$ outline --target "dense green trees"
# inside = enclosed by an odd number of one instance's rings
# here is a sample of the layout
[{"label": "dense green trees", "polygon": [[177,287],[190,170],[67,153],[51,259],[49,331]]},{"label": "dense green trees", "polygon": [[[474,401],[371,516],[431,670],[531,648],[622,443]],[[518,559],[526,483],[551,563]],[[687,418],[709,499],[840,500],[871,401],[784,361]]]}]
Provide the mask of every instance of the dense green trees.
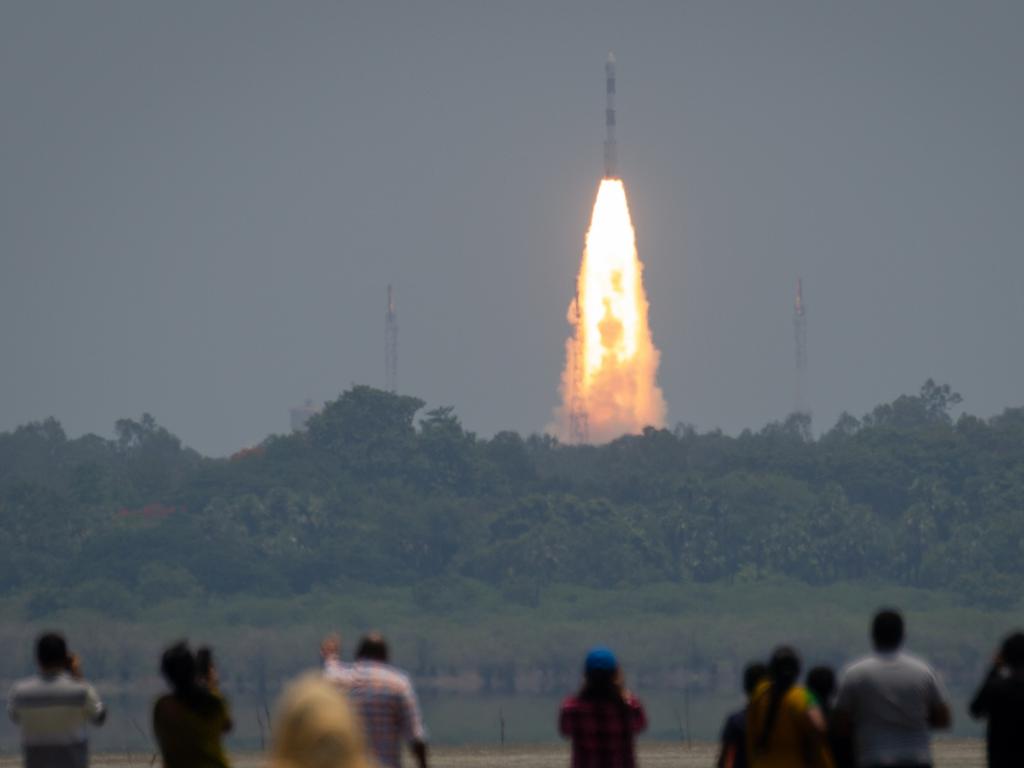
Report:
[{"label": "dense green trees", "polygon": [[950,414],[960,395],[929,380],[916,396],[902,396],[859,419],[846,414],[817,440],[812,438],[808,417],[799,415],[735,437],[678,426],[674,431],[649,429],[602,446],[565,446],[550,438],[503,432],[485,441],[466,431],[450,407],[422,412],[423,401],[357,386],[327,405],[303,433],[275,437],[230,459],[207,459],[186,448],[149,416],[117,421],[114,441],[90,435],[70,440],[54,419],[0,434],[0,592],[25,595],[26,610],[37,616],[72,602],[127,616],[139,604],[218,593],[294,594],[345,580],[386,584],[432,585],[423,598],[446,605],[445,589],[455,601],[467,578],[493,584],[514,600],[533,604],[553,582],[601,588],[665,581],[743,581],[781,574],[812,583],[865,579],[952,590],[973,602],[996,608],[1018,600],[1024,566],[1024,409],[1011,409],[989,420]]}]

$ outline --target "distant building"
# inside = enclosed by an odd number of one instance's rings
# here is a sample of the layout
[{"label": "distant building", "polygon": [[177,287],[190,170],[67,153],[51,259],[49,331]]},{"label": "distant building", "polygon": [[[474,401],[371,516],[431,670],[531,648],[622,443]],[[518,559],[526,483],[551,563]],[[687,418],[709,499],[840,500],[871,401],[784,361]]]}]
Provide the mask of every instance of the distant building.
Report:
[{"label": "distant building", "polygon": [[289,412],[290,418],[290,423],[292,431],[300,431],[305,429],[308,422],[312,417],[320,413],[321,408],[313,404],[312,400],[307,399],[304,405],[290,408]]}]

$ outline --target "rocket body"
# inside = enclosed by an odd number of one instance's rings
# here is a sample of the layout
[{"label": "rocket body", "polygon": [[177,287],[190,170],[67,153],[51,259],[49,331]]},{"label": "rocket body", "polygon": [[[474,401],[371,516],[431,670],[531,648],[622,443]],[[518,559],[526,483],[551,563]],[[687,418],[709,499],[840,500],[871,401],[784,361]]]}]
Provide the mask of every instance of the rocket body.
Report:
[{"label": "rocket body", "polygon": [[610,52],[606,64],[606,137],[604,145],[604,159],[605,163],[604,178],[618,178],[615,133],[615,58]]}]

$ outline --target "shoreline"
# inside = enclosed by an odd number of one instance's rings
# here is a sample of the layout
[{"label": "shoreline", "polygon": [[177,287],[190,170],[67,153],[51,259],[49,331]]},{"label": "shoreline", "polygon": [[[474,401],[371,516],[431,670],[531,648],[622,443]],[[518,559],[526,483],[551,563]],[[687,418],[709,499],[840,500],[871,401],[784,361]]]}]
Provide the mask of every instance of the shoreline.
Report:
[{"label": "shoreline", "polygon": [[[568,742],[540,744],[517,744],[501,746],[468,745],[435,747],[430,750],[430,764],[452,768],[567,768],[569,761]],[[705,768],[713,763],[717,752],[717,742],[694,742],[691,746],[685,743],[641,740],[637,746],[638,764],[647,768]],[[936,768],[985,768],[985,743],[983,739],[936,738],[933,747]],[[154,761],[152,753],[119,753],[103,752],[91,754],[90,764],[91,768],[153,768],[160,765],[159,759]],[[243,751],[228,754],[233,768],[259,768],[266,765],[267,755],[259,751]],[[0,768],[16,768],[21,765],[20,755],[0,755]],[[408,758],[405,765],[413,765]]]}]

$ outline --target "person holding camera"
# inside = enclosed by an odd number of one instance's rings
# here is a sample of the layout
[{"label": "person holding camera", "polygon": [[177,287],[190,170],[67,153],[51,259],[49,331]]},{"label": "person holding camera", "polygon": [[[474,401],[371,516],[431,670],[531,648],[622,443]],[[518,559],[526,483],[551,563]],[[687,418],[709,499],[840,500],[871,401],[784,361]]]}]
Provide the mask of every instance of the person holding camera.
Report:
[{"label": "person holding camera", "polygon": [[216,671],[209,649],[202,648],[194,654],[186,642],[180,641],[166,650],[161,658],[161,672],[173,690],[158,699],[153,709],[153,727],[165,768],[228,768],[229,764],[222,743],[223,735],[233,727],[226,700],[219,694]]},{"label": "person holding camera", "polygon": [[985,679],[970,704],[970,713],[974,718],[987,719],[986,745],[989,768],[1018,768],[1024,764],[1024,633],[1016,632],[1005,639]]},{"label": "person holding camera", "polygon": [[562,735],[570,739],[572,747],[572,768],[635,768],[635,736],[647,728],[646,714],[642,704],[625,686],[621,670],[613,653],[608,648],[598,647],[589,651],[584,664],[584,682],[579,692],[562,702],[559,718],[559,729]]},{"label": "person holding camera", "polygon": [[105,721],[106,711],[95,689],[83,679],[79,656],[69,653],[64,636],[51,632],[39,636],[36,645],[36,658],[40,674],[16,683],[8,696],[8,712],[11,720],[20,727],[24,768],[86,768],[89,764],[87,727],[91,725],[100,725]]}]

